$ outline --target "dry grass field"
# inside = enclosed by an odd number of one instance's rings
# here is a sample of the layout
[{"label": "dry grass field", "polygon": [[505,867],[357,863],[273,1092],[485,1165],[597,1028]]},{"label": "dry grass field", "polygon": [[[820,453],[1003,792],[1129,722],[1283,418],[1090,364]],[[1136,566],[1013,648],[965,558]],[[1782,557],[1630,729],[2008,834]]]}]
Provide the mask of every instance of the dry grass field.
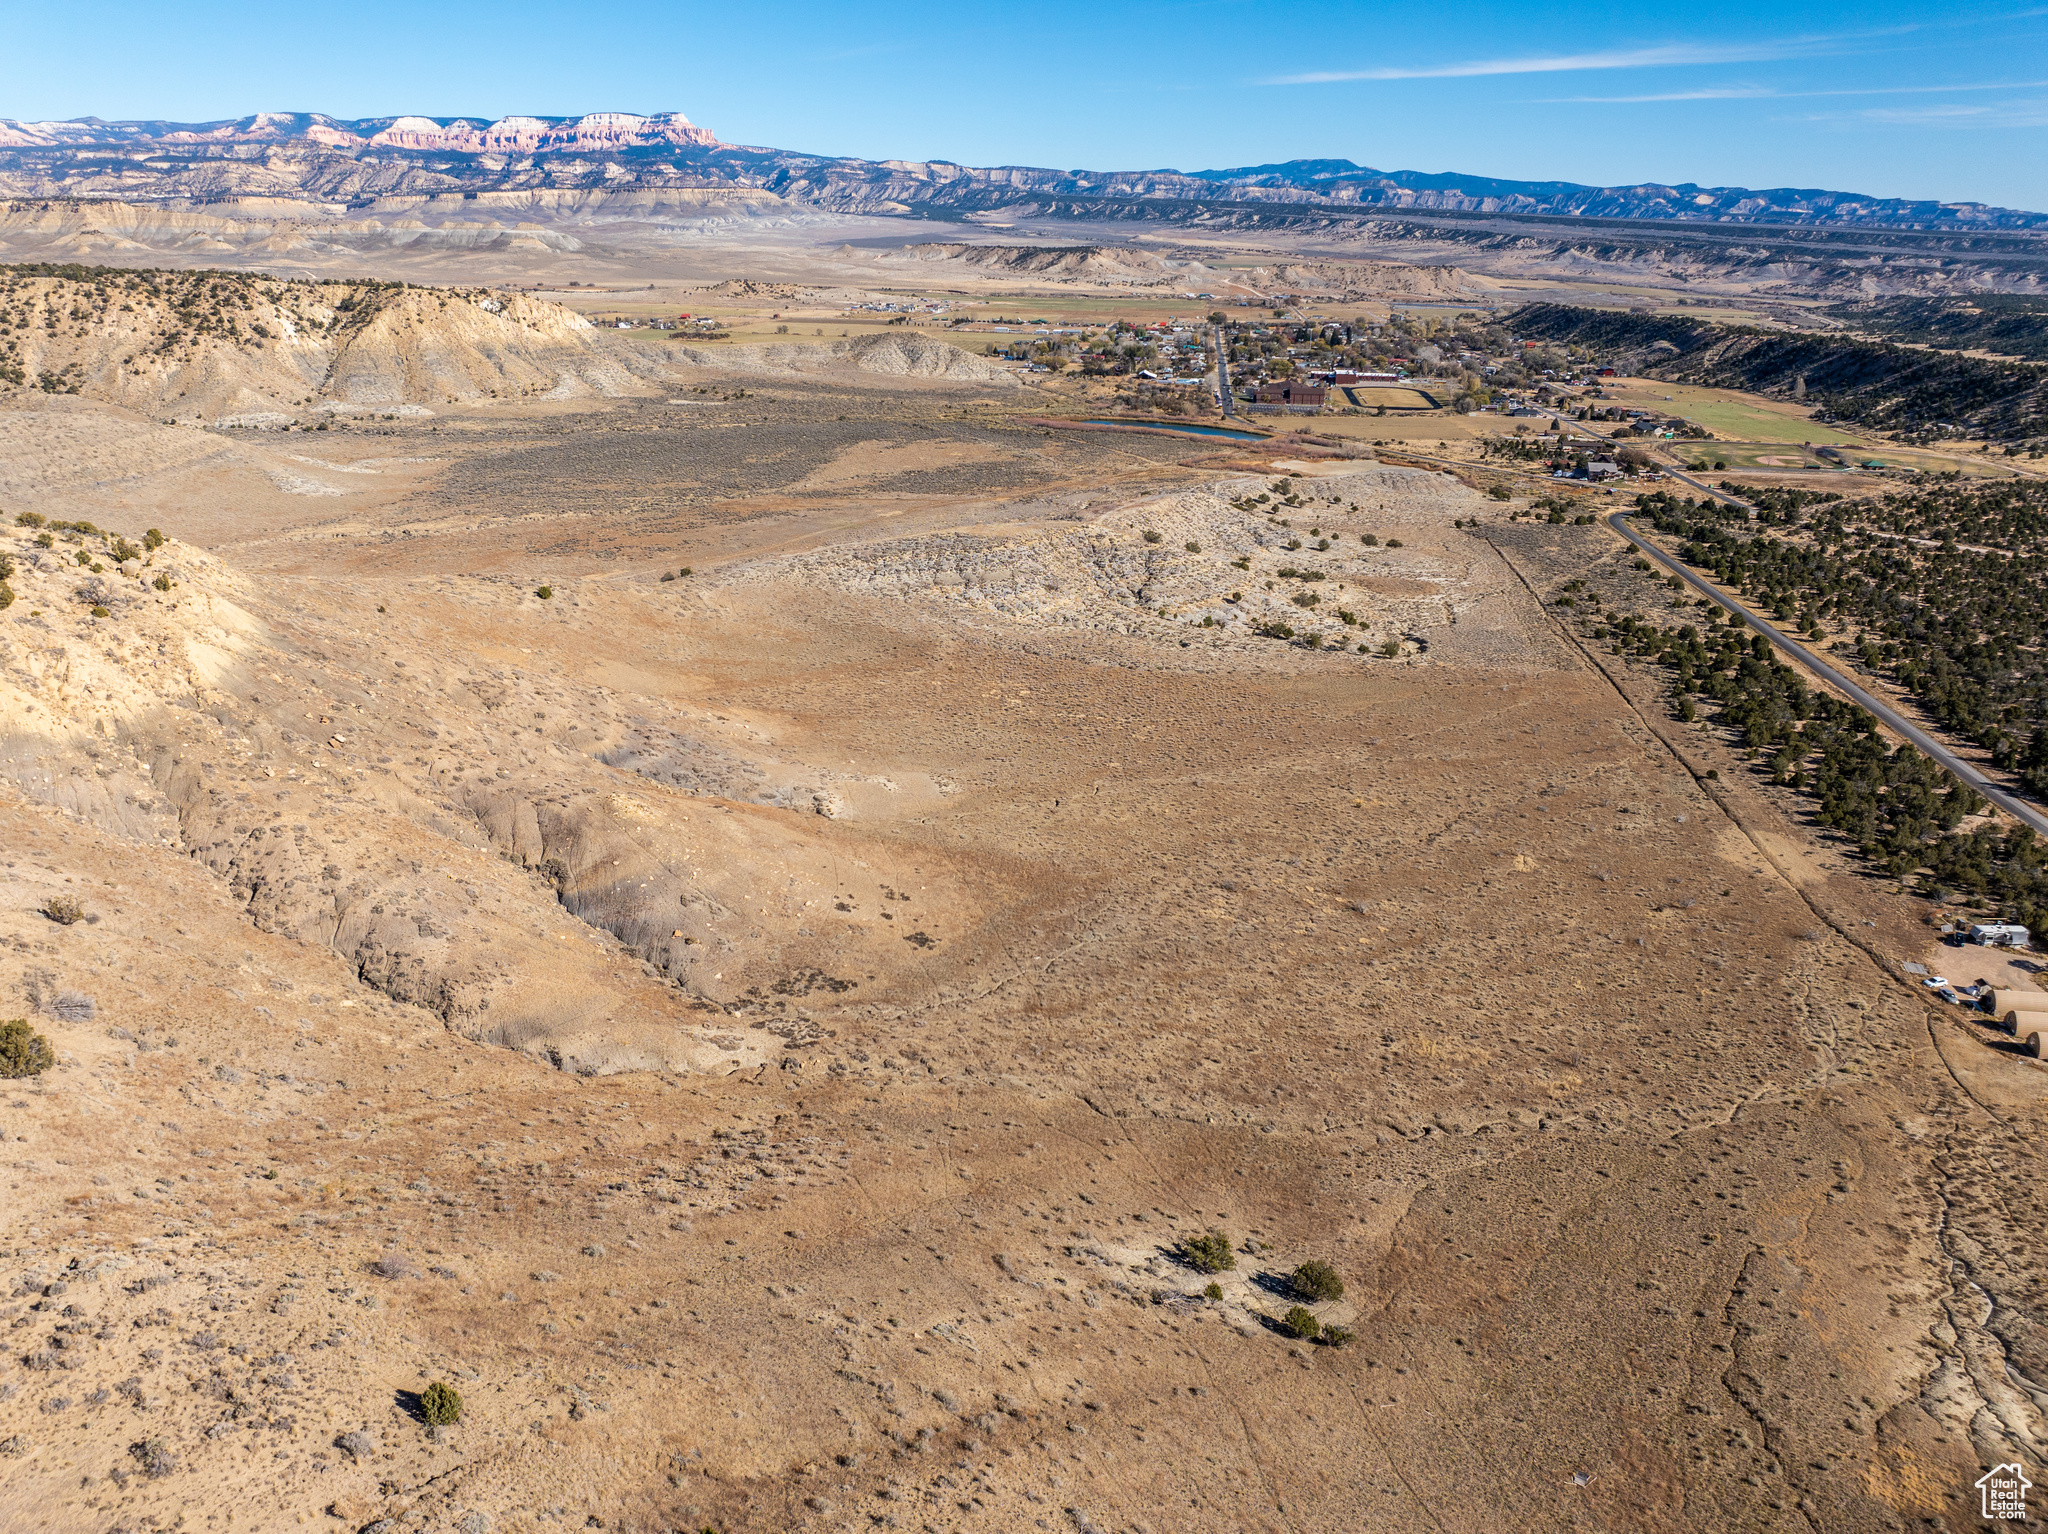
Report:
[{"label": "dry grass field", "polygon": [[[1971,1529],[1981,1467],[2040,1448],[2043,1068],[1932,1003],[1894,961],[1928,952],[1924,908],[1869,877],[1705,726],[1671,721],[1656,679],[1583,640],[1558,600],[1574,590],[1667,621],[1675,599],[1605,528],[1528,522],[1448,474],[1314,448],[1043,428],[1044,390],[926,347],[704,346],[564,330],[491,342],[530,393],[428,398],[399,360],[451,356],[435,311],[349,375],[421,395],[321,413],[322,431],[182,424],[89,391],[0,404],[0,544],[14,601],[0,611],[0,1009],[50,1040],[54,1066],[0,1086],[9,1351],[0,1365],[0,1528],[59,1531],[1058,1530]],[[1429,449],[1472,422],[1320,418]],[[460,1393],[459,1421],[429,1421],[433,1384]]]}]

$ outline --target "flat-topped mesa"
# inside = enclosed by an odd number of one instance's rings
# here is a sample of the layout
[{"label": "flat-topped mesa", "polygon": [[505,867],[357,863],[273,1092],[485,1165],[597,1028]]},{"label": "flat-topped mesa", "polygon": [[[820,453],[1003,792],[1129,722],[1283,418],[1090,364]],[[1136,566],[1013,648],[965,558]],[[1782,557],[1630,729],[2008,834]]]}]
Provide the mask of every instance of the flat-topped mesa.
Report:
[{"label": "flat-topped mesa", "polygon": [[[522,116],[508,117],[485,125],[461,118],[444,123],[421,117],[400,117],[354,142],[374,146],[461,152],[531,152],[601,150],[660,145],[716,145],[717,137],[677,112],[647,116],[625,113],[594,113],[571,119],[550,119]],[[353,125],[358,131],[375,126],[365,122]]]},{"label": "flat-topped mesa", "polygon": [[276,143],[297,137],[338,148],[389,148],[462,153],[528,153],[598,151],[667,145],[717,146],[718,138],[680,113],[638,114],[602,111],[571,118],[510,116],[494,121],[464,118],[439,119],[417,116],[348,120],[318,114],[264,113],[233,121],[197,124],[162,123],[26,122],[0,119],[0,149],[97,145]]}]

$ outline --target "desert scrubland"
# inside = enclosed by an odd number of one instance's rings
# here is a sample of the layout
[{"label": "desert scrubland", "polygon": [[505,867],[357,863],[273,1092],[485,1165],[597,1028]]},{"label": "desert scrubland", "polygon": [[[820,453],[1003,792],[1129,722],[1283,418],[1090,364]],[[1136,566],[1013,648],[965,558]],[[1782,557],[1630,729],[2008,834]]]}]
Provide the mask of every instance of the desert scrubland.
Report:
[{"label": "desert scrubland", "polygon": [[[452,282],[453,243],[390,261],[414,287],[342,280],[375,242],[272,273],[253,243],[208,271],[121,278],[9,269],[4,297],[30,380],[0,396],[0,863],[0,1011],[49,1040],[51,1068],[5,1082],[0,1523],[25,1530],[663,1530],[1964,1529],[1982,1468],[2042,1441],[2041,1064],[1933,1002],[1897,961],[1928,953],[1927,911],[1746,764],[1732,732],[1673,719],[1662,671],[1589,637],[1586,603],[1669,623],[1677,596],[1601,523],[1527,517],[1540,483],[1302,433],[1241,442],[1052,425],[1092,407],[1082,384],[1031,377],[921,325],[777,338],[767,321],[930,283],[1014,293],[1018,262],[801,244],[782,229],[755,270],[799,289],[722,297],[767,332],[716,343],[592,326],[592,303]],[[1481,278],[1325,271],[1379,302],[1481,292]],[[1142,261],[1124,256],[1025,272],[1114,298]],[[557,245],[478,258],[558,284]],[[36,240],[85,238],[54,206]]]}]

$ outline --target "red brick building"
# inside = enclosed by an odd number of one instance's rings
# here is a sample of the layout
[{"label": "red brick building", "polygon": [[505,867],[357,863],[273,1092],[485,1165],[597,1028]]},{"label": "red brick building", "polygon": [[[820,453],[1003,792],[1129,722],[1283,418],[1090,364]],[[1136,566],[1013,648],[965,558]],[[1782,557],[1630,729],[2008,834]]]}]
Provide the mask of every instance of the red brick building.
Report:
[{"label": "red brick building", "polygon": [[1325,404],[1326,388],[1320,385],[1290,382],[1262,383],[1256,386],[1255,403],[1320,408]]}]

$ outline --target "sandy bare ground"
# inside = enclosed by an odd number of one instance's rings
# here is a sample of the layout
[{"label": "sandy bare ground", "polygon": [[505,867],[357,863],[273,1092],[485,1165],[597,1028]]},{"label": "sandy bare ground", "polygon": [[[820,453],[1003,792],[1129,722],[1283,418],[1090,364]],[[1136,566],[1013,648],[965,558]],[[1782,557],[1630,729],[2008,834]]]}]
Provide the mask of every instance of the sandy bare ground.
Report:
[{"label": "sandy bare ground", "polygon": [[[8,417],[4,500],[173,540],[129,572],[6,532],[18,601],[0,615],[2,986],[58,1049],[57,1069],[1,1093],[10,1347],[0,1374],[0,1523],[24,1528],[748,1529],[1967,1528],[1981,1467],[2040,1447],[2038,1068],[1924,999],[1892,962],[1923,948],[1919,911],[1845,862],[1710,735],[1665,721],[1651,680],[1586,652],[1546,600],[1576,577],[1653,611],[1667,598],[1600,528],[1530,527],[1444,476],[1353,461],[1289,482],[1301,505],[1258,516],[1230,504],[1281,475],[1204,470],[1182,442],[1044,435],[961,382],[888,386],[838,374],[707,410],[646,400],[276,436],[152,427],[103,411]],[[1232,590],[1351,634],[1277,567],[1316,558],[1369,638],[1412,636],[1396,658],[1258,640],[1219,617]],[[1312,1256],[1342,1272],[1341,1349],[1281,1336],[1289,1272]],[[1175,1246],[1213,1226],[1237,1248],[1215,1298]],[[437,1378],[462,1391],[463,1423],[428,1433],[415,1394]],[[72,926],[40,913],[67,892],[89,911]],[[273,469],[344,490],[294,493]]]}]

